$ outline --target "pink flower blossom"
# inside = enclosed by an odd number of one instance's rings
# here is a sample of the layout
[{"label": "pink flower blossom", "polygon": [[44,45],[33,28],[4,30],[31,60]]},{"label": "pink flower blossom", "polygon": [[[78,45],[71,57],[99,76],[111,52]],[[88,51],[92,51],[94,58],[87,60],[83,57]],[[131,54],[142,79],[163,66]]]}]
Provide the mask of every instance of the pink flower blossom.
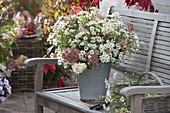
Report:
[{"label": "pink flower blossom", "polygon": [[5,39],[3,40],[8,39],[11,37],[7,34],[7,33],[3,33],[2,35],[2,39]]},{"label": "pink flower blossom", "polygon": [[99,58],[97,54],[87,54],[86,59],[87,59],[87,63],[89,67],[90,68],[95,67],[98,63],[99,62]]},{"label": "pink flower blossom", "polygon": [[22,37],[23,33],[23,30],[17,27],[16,27],[14,29],[17,33],[18,34],[14,37],[17,38],[17,39]]},{"label": "pink flower blossom", "polygon": [[79,55],[80,51],[78,49],[74,48],[68,48],[66,49],[65,49],[62,55],[62,58],[66,61],[67,61],[72,64],[77,62],[79,59]]}]

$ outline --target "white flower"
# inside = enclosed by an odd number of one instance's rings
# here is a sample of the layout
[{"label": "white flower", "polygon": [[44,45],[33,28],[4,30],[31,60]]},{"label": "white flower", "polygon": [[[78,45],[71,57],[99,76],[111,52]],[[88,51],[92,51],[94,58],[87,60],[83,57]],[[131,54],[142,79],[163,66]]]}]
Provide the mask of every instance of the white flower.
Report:
[{"label": "white flower", "polygon": [[93,34],[91,35],[96,35],[96,32],[94,31],[90,32]]},{"label": "white flower", "polygon": [[87,67],[88,66],[84,63],[74,63],[72,66],[73,71],[78,74],[82,73]]},{"label": "white flower", "polygon": [[[96,54],[98,55],[100,62],[114,62],[112,63],[123,61],[130,58],[134,52],[137,52],[140,48],[142,43],[138,40],[140,39],[134,34],[136,33],[127,31],[127,26],[123,24],[120,20],[120,15],[116,12],[111,15],[107,16],[102,15],[97,8],[92,8],[92,10],[88,11],[81,11],[78,15],[70,15],[70,20],[65,20],[65,18],[62,19],[53,26],[52,30],[47,41],[52,45],[53,45],[56,50],[58,50],[58,48],[63,51],[64,49],[69,48],[76,48],[80,52],[78,61],[76,63],[82,62],[86,63],[87,67],[89,67],[89,64],[87,60],[87,55],[85,55],[86,52],[91,55],[95,53]],[[66,60],[63,60],[61,54],[59,58],[59,64],[65,65],[64,64],[66,63],[70,65]],[[57,53],[57,51],[54,52]]]},{"label": "white flower", "polygon": [[89,50],[90,54],[94,54],[94,50],[90,50],[90,52]]},{"label": "white flower", "polygon": [[94,27],[92,25],[90,28],[90,31],[94,31]]}]

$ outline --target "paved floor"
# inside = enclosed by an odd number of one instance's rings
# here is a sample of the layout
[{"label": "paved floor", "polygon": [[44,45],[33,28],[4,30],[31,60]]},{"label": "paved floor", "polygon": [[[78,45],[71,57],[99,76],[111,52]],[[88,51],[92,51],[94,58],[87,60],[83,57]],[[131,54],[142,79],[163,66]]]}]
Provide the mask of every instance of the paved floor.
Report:
[{"label": "paved floor", "polygon": [[[16,92],[12,94],[8,99],[1,103],[0,104],[0,113],[34,113],[34,106],[33,101],[34,95],[33,97],[33,92]],[[54,113],[54,112],[48,109],[44,109],[45,113]]]}]

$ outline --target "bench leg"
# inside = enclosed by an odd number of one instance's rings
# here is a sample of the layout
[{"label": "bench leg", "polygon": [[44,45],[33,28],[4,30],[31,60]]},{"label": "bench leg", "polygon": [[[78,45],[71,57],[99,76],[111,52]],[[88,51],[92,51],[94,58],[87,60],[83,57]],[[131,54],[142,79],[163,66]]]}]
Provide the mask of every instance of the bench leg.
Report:
[{"label": "bench leg", "polygon": [[43,113],[43,107],[39,105],[35,105],[35,113]]},{"label": "bench leg", "polygon": [[142,113],[142,96],[144,95],[135,95],[131,96],[131,113]]},{"label": "bench leg", "polygon": [[34,102],[35,113],[43,113],[43,106],[40,106],[37,99],[37,95],[35,93]]}]

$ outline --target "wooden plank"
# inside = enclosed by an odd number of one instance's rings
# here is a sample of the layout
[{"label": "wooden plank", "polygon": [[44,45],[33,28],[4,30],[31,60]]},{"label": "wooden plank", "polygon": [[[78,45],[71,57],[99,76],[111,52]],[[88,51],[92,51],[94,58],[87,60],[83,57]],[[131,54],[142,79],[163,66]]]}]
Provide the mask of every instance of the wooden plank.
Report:
[{"label": "wooden plank", "polygon": [[147,55],[136,54],[132,57],[136,58],[147,59]]},{"label": "wooden plank", "polygon": [[140,27],[146,29],[152,29],[152,26],[154,26],[147,23],[136,22],[130,19],[128,21],[127,19],[122,21],[127,24],[131,24],[135,27]]},{"label": "wooden plank", "polygon": [[155,44],[161,44],[159,45],[169,46],[170,48],[170,43],[169,45],[170,42],[158,40],[155,40]]},{"label": "wooden plank", "polygon": [[[158,76],[158,77],[166,79],[169,79],[170,76],[164,73],[152,70],[150,71]],[[170,83],[170,82],[169,81],[169,83]]]},{"label": "wooden plank", "polygon": [[170,50],[168,51],[157,49],[153,49],[153,52],[158,54],[167,55],[165,56],[170,56]]},{"label": "wooden plank", "polygon": [[152,71],[161,72],[168,75],[170,72],[170,70],[164,69],[164,67],[161,68],[152,66],[152,68],[151,66]]},{"label": "wooden plank", "polygon": [[152,32],[152,30],[150,29],[145,29],[138,27],[134,27],[135,31],[138,32],[146,33],[151,34]]},{"label": "wooden plank", "polygon": [[169,41],[170,43],[170,36],[161,36],[157,35],[156,38],[156,40],[167,41]]},{"label": "wooden plank", "polygon": [[122,18],[122,20],[127,21],[134,23],[140,23],[149,25],[153,26],[153,20],[152,20],[145,18],[141,18],[143,17],[137,18],[138,17],[124,15],[120,13],[120,14]]},{"label": "wooden plank", "polygon": [[170,36],[170,33],[169,32],[157,31],[156,35],[162,36],[166,36],[166,37]]},{"label": "wooden plank", "polygon": [[169,5],[170,7],[170,1],[168,0],[161,0],[161,2],[158,0],[153,0],[151,1],[155,4],[163,5],[167,5],[168,6]]},{"label": "wooden plank", "polygon": [[158,26],[157,30],[170,33],[170,28]]},{"label": "wooden plank", "polygon": [[[72,100],[66,97],[61,96],[53,92],[54,93],[42,92],[38,92],[37,95],[38,93],[38,98],[42,98],[40,99],[39,100],[39,104],[43,106],[47,107],[56,111],[60,111],[60,113],[66,113],[75,112],[72,110],[78,111],[80,111],[76,113],[101,113],[100,111],[92,110],[90,110],[88,104],[84,103],[84,102]],[[70,110],[69,112],[64,112],[63,108],[67,109],[71,109]],[[79,95],[74,95],[74,96],[78,96]],[[59,107],[61,106],[62,108]],[[76,93],[78,94],[78,92]]]},{"label": "wooden plank", "polygon": [[160,55],[162,54],[153,53],[153,56],[152,57],[160,58],[161,59],[170,60],[170,56]]},{"label": "wooden plank", "polygon": [[150,41],[148,54],[146,66],[146,71],[150,71],[150,67],[152,55],[153,46],[154,44],[155,38],[157,27],[158,21],[156,20],[155,19],[154,24],[151,37],[151,41]]},{"label": "wooden plank", "polygon": [[156,20],[170,22],[170,15],[162,14],[158,13],[154,13],[141,11],[128,9],[120,9],[116,8],[115,10],[119,12],[121,14],[128,16],[132,16],[140,18],[143,17],[141,18],[146,18],[152,20]]},{"label": "wooden plank", "polygon": [[[132,62],[137,62],[141,63],[146,64],[146,59],[144,59],[132,57],[130,60]],[[128,62],[128,61],[127,60],[127,62]]]},{"label": "wooden plank", "polygon": [[170,47],[162,45],[154,44],[154,48],[156,49],[160,49],[168,51],[170,50]]},{"label": "wooden plank", "polygon": [[[143,68],[131,65],[125,64],[120,64],[121,66],[126,68],[126,70],[132,69],[131,70],[135,71],[144,72],[145,70],[145,68]],[[134,70],[134,69],[135,69],[136,70]]]},{"label": "wooden plank", "polygon": [[163,68],[169,70],[170,69],[170,65],[165,64],[156,62],[152,62],[151,64],[152,65],[150,66]]},{"label": "wooden plank", "polygon": [[158,26],[170,27],[170,23],[168,22],[164,22],[162,21],[158,23]]},{"label": "wooden plank", "polygon": [[169,65],[170,63],[170,61],[165,59],[162,59],[154,57],[152,58],[152,62],[162,63],[166,65]]},{"label": "wooden plank", "polygon": [[145,68],[146,64],[134,61],[131,60],[129,63],[128,61],[123,63],[126,65],[129,65],[138,67],[143,68]]}]

